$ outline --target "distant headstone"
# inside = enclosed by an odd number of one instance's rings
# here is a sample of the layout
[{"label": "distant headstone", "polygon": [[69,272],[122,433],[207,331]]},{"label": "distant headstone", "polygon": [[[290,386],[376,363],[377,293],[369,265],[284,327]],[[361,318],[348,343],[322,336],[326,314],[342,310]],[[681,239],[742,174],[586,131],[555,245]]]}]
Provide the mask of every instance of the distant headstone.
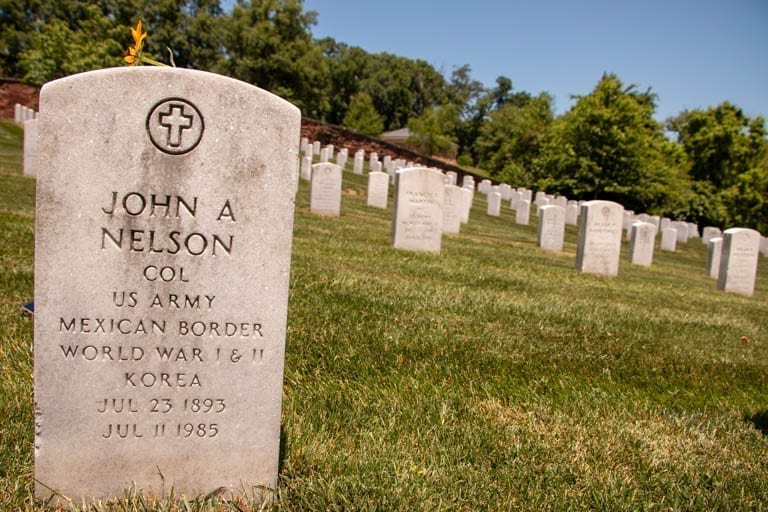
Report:
[{"label": "distant headstone", "polygon": [[723,239],[722,237],[710,237],[708,244],[707,269],[707,273],[709,277],[716,279],[719,277],[720,264],[722,251]]},{"label": "distant headstone", "polygon": [[320,163],[324,163],[329,162],[330,158],[330,154],[328,146],[321,148],[319,156],[319,161]]},{"label": "distant headstone", "polygon": [[614,202],[599,200],[583,202],[580,218],[579,234],[577,244],[576,268],[581,272],[609,276],[618,276],[619,261],[621,248],[623,209],[621,205]]},{"label": "distant headstone", "polygon": [[359,175],[363,175],[364,157],[364,153],[357,152],[355,155],[353,163],[353,173]]},{"label": "distant headstone", "polygon": [[389,179],[389,175],[386,173],[378,171],[368,173],[367,198],[367,205],[371,207],[386,209],[388,200]]},{"label": "distant headstone", "polygon": [[312,156],[305,156],[301,158],[300,169],[300,175],[301,179],[309,181],[311,179],[312,169]]},{"label": "distant headstone", "polygon": [[443,173],[421,167],[401,169],[396,175],[396,187],[393,212],[392,231],[391,241],[394,248],[418,251],[439,252],[441,247],[443,206],[445,189]]},{"label": "distant headstone", "polygon": [[526,200],[521,200],[516,203],[515,214],[515,220],[516,224],[521,225],[528,225],[530,220],[530,208],[531,210],[530,202]]},{"label": "distant headstone", "polygon": [[309,153],[310,145],[307,137],[302,137],[300,140],[300,153],[304,155],[310,154]]},{"label": "distant headstone", "polygon": [[449,171],[445,173],[445,175],[447,179],[447,184],[454,185],[458,184],[457,183],[457,173],[454,171]]},{"label": "distant headstone", "polygon": [[688,223],[684,221],[674,221],[671,225],[676,229],[677,241],[679,243],[685,243],[688,241],[689,235],[688,236],[689,227]]},{"label": "distant headstone", "polygon": [[635,222],[631,228],[631,235],[629,251],[629,258],[631,263],[636,265],[647,266],[652,266],[655,243],[656,228],[653,224],[646,222]]},{"label": "distant headstone", "polygon": [[466,224],[469,222],[470,214],[473,203],[474,194],[474,190],[464,186],[462,187],[463,203],[463,207],[461,217],[461,223]]},{"label": "distant headstone", "polygon": [[565,219],[566,224],[576,226],[578,222],[579,207],[577,202],[569,202],[566,208],[565,213],[566,216]]},{"label": "distant headstone", "polygon": [[741,228],[731,228],[723,231],[723,242],[717,288],[724,291],[752,297],[754,291],[758,260],[760,239],[760,233],[753,229]]},{"label": "distant headstone", "polygon": [[193,496],[223,487],[227,493],[261,493],[259,486],[276,488],[280,448],[281,403],[294,201],[301,112],[286,101],[241,81],[195,70],[148,67],[98,70],[50,82],[42,87],[35,243],[35,476],[37,497],[61,502],[64,495],[76,503],[120,496],[133,484],[147,492]]},{"label": "distant headstone", "polygon": [[442,227],[443,233],[456,234],[460,232],[461,220],[464,208],[464,196],[461,188],[454,185],[446,185],[443,206],[443,222]]},{"label": "distant headstone", "polygon": [[562,206],[556,205],[546,205],[539,210],[537,238],[539,247],[545,250],[556,251],[562,251],[563,245],[565,225],[565,210]]},{"label": "distant headstone", "polygon": [[316,214],[328,216],[339,216],[341,207],[341,197],[342,169],[338,165],[327,162],[312,165],[311,187],[310,194],[310,211]]},{"label": "distant headstone", "polygon": [[322,146],[320,141],[314,141],[312,144],[313,155],[320,155],[321,147]]},{"label": "distant headstone", "polygon": [[676,245],[678,237],[676,228],[670,226],[662,229],[661,242],[661,251],[668,251],[672,252],[676,250]]},{"label": "distant headstone", "polygon": [[722,231],[718,227],[707,226],[703,228],[702,238],[702,242],[704,245],[708,245],[708,242],[713,238],[718,237],[722,237]]},{"label": "distant headstone", "polygon": [[23,151],[23,175],[32,177],[37,175],[38,163],[38,119],[31,119],[24,122]]},{"label": "distant headstone", "polygon": [[497,191],[490,191],[487,196],[487,215],[496,217],[500,216],[501,203],[502,197],[501,193]]},{"label": "distant headstone", "polygon": [[336,163],[342,170],[343,171],[345,167],[348,158],[348,154],[346,150],[342,149],[344,150],[339,151],[336,157]]}]

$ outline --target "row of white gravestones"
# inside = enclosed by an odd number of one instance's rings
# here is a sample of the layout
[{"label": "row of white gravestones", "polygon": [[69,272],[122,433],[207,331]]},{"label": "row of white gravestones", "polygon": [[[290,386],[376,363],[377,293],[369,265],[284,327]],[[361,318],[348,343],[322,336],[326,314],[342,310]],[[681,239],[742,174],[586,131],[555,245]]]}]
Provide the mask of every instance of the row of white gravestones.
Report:
[{"label": "row of white gravestones", "polygon": [[38,113],[33,109],[29,107],[16,103],[14,111],[14,121],[18,124],[22,126],[28,121],[36,119],[38,117]]},{"label": "row of white gravestones", "polygon": [[50,82],[42,87],[37,187],[35,251],[35,493],[42,499],[88,501],[121,495],[130,484],[150,492],[196,495],[224,487],[230,493],[258,494],[277,485],[282,387],[300,110],[280,98],[237,80],[198,71],[146,66],[95,71]]}]

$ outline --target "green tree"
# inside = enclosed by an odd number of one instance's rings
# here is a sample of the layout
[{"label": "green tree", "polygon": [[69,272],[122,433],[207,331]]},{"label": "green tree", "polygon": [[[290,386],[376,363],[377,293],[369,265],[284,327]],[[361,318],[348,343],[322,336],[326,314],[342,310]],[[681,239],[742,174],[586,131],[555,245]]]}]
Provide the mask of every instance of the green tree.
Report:
[{"label": "green tree", "polygon": [[315,23],[316,13],[303,11],[301,0],[238,0],[226,22],[226,30],[223,38],[225,50],[219,69],[222,73],[266,89],[296,104],[307,115],[322,119],[329,108],[327,84],[329,76],[328,66],[322,52],[322,47],[312,41],[310,27]]},{"label": "green tree", "polygon": [[535,162],[539,156],[553,118],[553,99],[548,93],[542,93],[525,101],[503,101],[500,108],[490,113],[488,121],[483,124],[477,139],[476,148],[480,166],[486,169],[499,179],[521,186],[533,186],[537,177],[535,173]]},{"label": "green tree", "polygon": [[360,81],[359,91],[367,92],[371,97],[377,110],[384,119],[385,129],[396,129],[406,126],[410,118],[419,116],[428,108],[437,106],[444,102],[445,92],[445,79],[427,62],[420,60],[413,60],[385,53],[371,55],[370,73]]},{"label": "green tree", "polygon": [[695,204],[697,208],[687,214],[701,222],[722,227],[737,226],[751,227],[764,231],[768,228],[768,147],[766,140],[765,120],[761,116],[751,119],[738,107],[725,101],[717,106],[702,110],[686,111],[667,121],[667,129],[677,133],[677,139],[687,158],[687,169],[694,182],[694,190],[700,195]]},{"label": "green tree", "polygon": [[382,118],[376,110],[373,104],[371,97],[365,92],[361,92],[353,96],[346,114],[343,121],[344,126],[367,135],[376,136],[382,133],[384,125]]},{"label": "green tree", "polygon": [[454,105],[445,105],[437,107],[430,108],[423,112],[420,116],[412,118],[407,124],[411,134],[406,142],[422,153],[429,155],[435,155],[449,157],[456,157],[456,144],[452,136],[458,116],[458,107]]},{"label": "green tree", "polygon": [[68,11],[58,12],[53,9],[46,13],[40,13],[42,17],[35,23],[36,31],[30,41],[30,46],[19,56],[18,69],[22,72],[25,82],[38,85],[51,80],[76,73],[113,66],[118,66],[122,64],[123,49],[130,40],[128,27],[119,27],[114,20],[97,5],[91,4],[78,4]]},{"label": "green tree", "polygon": [[653,119],[656,97],[650,91],[637,92],[634,85],[625,86],[615,74],[604,74],[591,94],[580,97],[570,111],[557,119],[552,125],[538,162],[539,171],[543,177],[540,184],[550,190],[578,199],[603,199],[616,201],[633,210],[652,211],[668,207],[674,188],[680,184],[679,175],[668,157],[675,151],[665,137],[661,125]]},{"label": "green tree", "polygon": [[705,180],[710,182],[717,188],[726,187],[734,184],[738,176],[748,171],[763,156],[765,145],[765,131],[764,120],[761,116],[751,121],[740,109],[727,101],[715,107],[704,110],[685,111],[667,122],[668,129],[677,133],[678,141],[682,146],[690,161],[690,174],[693,179],[699,181]]}]

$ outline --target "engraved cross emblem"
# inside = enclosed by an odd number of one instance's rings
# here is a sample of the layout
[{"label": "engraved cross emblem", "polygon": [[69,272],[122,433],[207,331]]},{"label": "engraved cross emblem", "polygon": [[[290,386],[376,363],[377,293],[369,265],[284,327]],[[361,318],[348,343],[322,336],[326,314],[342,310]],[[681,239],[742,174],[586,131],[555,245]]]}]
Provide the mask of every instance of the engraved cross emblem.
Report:
[{"label": "engraved cross emblem", "polygon": [[167,145],[173,148],[177,148],[181,146],[182,137],[183,131],[191,128],[193,123],[193,115],[188,115],[184,114],[184,105],[171,103],[169,106],[169,111],[164,113],[159,113],[160,126],[167,128]]},{"label": "engraved cross emblem", "polygon": [[201,140],[204,132],[204,120],[198,108],[187,99],[178,98],[168,98],[159,102],[150,110],[146,122],[146,127],[152,143],[161,152],[172,155],[181,155],[192,151]]}]

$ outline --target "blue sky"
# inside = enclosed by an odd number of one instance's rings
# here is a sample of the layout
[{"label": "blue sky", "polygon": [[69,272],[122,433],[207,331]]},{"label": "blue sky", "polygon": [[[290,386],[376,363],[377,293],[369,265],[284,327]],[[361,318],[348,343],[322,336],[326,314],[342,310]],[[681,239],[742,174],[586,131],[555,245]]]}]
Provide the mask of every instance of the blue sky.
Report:
[{"label": "blue sky", "polygon": [[352,46],[358,46],[371,53],[385,52],[427,61],[446,76],[462,64],[470,64],[473,78],[491,87],[500,74],[511,78],[515,89],[537,94],[545,90],[554,96],[557,113],[564,113],[572,104],[571,95],[589,93],[604,72],[615,72],[626,84],[635,83],[641,91],[650,87],[658,96],[656,118],[660,121],[685,109],[706,108],[728,100],[742,108],[748,116],[768,115],[768,0],[693,1],[651,0],[628,2],[620,0],[541,1],[449,0],[305,0],[304,8],[318,13],[318,24],[311,29],[316,39],[328,36]]}]

